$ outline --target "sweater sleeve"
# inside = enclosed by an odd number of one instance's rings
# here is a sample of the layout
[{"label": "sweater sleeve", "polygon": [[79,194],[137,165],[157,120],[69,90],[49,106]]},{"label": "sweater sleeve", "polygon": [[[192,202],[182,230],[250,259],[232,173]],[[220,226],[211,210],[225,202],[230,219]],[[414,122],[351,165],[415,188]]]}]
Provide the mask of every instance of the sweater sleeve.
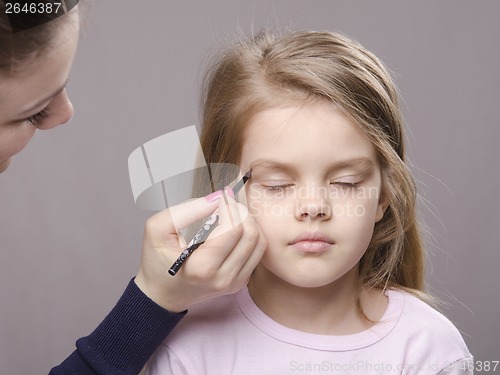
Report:
[{"label": "sweater sleeve", "polygon": [[172,313],[164,309],[149,298],[141,291],[132,279],[116,305],[100,325],[88,336],[78,339],[76,343],[77,349],[63,362],[58,366],[53,368],[49,375],[74,374],[82,375],[111,374],[127,375],[138,374],[152,354],[187,312]]}]

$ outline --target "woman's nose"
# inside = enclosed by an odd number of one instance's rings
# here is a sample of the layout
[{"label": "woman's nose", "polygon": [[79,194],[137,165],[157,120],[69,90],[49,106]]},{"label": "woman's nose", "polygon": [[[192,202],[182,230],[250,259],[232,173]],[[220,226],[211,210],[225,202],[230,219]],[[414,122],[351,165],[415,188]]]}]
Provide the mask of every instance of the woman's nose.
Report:
[{"label": "woman's nose", "polygon": [[59,125],[66,123],[71,120],[74,114],[74,109],[65,89],[62,92],[52,99],[48,109],[49,115],[46,120],[42,122],[38,128],[42,130],[46,130],[51,129]]}]

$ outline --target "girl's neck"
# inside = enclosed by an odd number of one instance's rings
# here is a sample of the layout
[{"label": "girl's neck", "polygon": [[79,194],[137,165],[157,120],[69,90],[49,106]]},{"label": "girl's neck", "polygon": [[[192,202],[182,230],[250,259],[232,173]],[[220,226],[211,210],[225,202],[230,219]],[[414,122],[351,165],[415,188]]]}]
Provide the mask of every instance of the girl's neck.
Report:
[{"label": "girl's neck", "polygon": [[[357,282],[358,274],[356,267],[331,284],[316,288],[305,288],[294,286],[279,278],[259,264],[255,270],[248,284],[249,293],[256,304],[265,314],[280,324],[290,328],[309,333],[335,335],[344,335],[357,333],[367,329],[373,324],[360,316],[356,300],[358,284]],[[382,292],[373,290],[369,292],[364,290],[359,294],[363,311],[369,319],[376,321],[381,318],[387,306],[387,298]]]}]

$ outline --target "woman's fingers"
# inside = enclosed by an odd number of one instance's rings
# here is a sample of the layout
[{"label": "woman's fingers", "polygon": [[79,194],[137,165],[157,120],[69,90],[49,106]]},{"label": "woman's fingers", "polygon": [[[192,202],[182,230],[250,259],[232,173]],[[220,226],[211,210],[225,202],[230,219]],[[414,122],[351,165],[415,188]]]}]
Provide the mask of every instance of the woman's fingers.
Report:
[{"label": "woman's fingers", "polygon": [[214,212],[218,203],[222,197],[223,193],[222,191],[218,191],[208,196],[194,199],[172,207],[157,214],[159,220],[166,224],[166,230],[171,234],[176,233],[181,229],[186,227],[208,216]]},{"label": "woman's fingers", "polygon": [[220,268],[222,273],[229,275],[233,279],[247,279],[262,257],[266,247],[266,241],[258,226],[252,218],[248,216],[248,210],[243,204],[237,204],[237,212],[240,217],[247,217],[242,222],[243,233],[240,239],[233,249],[226,258]]},{"label": "woman's fingers", "polygon": [[197,267],[197,272],[212,280],[216,289],[229,292],[237,290],[243,286],[260,260],[264,252],[266,244],[263,236],[254,220],[248,216],[248,210],[244,205],[236,203],[233,198],[228,197],[227,204],[221,200],[219,204],[219,215],[220,224],[214,231],[206,242],[192,254],[190,259],[185,263],[192,263],[193,267],[190,271],[194,269],[194,264],[203,265],[203,271]]},{"label": "woman's fingers", "polygon": [[257,243],[251,252],[245,263],[241,268],[237,276],[243,286],[247,284],[253,271],[257,266],[261,260],[267,248],[267,241],[265,237],[260,228],[256,225],[259,233]]},{"label": "woman's fingers", "polygon": [[220,267],[228,255],[231,253],[243,234],[243,229],[239,222],[240,220],[234,199],[231,198],[226,195],[219,201],[218,209],[219,215],[219,223],[202,246],[195,250],[186,262],[185,267],[190,263],[198,263],[199,267],[204,267],[203,274],[214,275],[219,272]]},{"label": "woman's fingers", "polygon": [[[147,295],[162,306],[173,311],[181,311],[191,305],[219,295],[233,293],[243,287],[261,258],[265,248],[265,240],[253,218],[249,216],[246,207],[237,203],[228,191],[227,196],[217,192],[210,202],[205,198],[195,199],[159,213],[150,218],[146,224],[140,272],[136,278],[136,282]],[[174,277],[167,274],[168,269],[185,247],[180,246],[177,233],[183,228],[212,214],[218,207],[219,213],[219,224],[210,235],[203,245],[194,251]]]}]

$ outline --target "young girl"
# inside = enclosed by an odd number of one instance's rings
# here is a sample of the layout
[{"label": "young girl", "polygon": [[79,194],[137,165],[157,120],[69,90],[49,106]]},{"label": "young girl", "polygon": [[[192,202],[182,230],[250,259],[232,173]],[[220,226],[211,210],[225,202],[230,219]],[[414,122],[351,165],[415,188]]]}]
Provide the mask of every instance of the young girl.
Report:
[{"label": "young girl", "polygon": [[267,250],[246,286],[235,294],[197,305],[164,342],[147,367],[148,374],[195,374],[398,373],[411,374],[468,373],[472,357],[459,333],[452,323],[426,303],[429,298],[424,291],[424,253],[415,214],[416,187],[405,161],[402,118],[395,87],[383,65],[372,53],[348,38],[327,32],[299,32],[279,38],[265,31],[250,40],[237,43],[223,55],[208,76],[204,97],[202,145],[206,160],[212,163],[235,163],[245,172],[251,169],[252,175],[246,186],[246,206],[267,239]]}]

